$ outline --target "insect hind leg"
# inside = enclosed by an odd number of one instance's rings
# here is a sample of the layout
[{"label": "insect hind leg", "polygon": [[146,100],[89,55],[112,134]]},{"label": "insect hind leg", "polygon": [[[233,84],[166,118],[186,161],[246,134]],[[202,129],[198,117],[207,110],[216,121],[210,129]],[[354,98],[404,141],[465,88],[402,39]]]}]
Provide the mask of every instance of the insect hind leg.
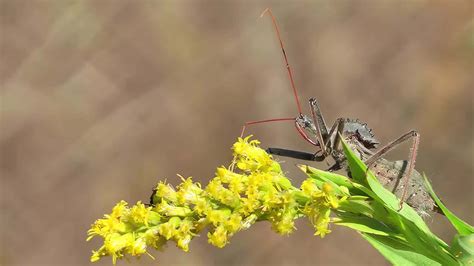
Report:
[{"label": "insect hind leg", "polygon": [[415,165],[418,148],[420,140],[420,136],[418,132],[412,129],[410,132],[404,134],[398,138],[381,148],[365,161],[365,162],[369,169],[376,161],[380,159],[390,151],[409,139],[413,137],[412,145],[410,150],[408,163],[407,170],[402,178],[405,178],[403,185],[403,190],[402,195],[400,201],[399,209],[400,211],[405,200],[408,189],[409,179],[411,178]]}]

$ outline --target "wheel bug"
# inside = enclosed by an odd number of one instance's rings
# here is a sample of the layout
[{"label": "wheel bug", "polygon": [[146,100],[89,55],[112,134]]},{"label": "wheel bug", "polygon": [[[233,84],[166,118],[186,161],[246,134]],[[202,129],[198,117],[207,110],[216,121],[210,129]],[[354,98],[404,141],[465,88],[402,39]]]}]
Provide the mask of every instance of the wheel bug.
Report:
[{"label": "wheel bug", "polygon": [[[393,192],[400,200],[400,209],[405,202],[416,210],[421,216],[426,217],[431,213],[438,210],[437,206],[425,188],[424,180],[421,174],[414,169],[420,138],[418,132],[412,130],[379,149],[375,150],[379,143],[368,126],[357,119],[343,118],[338,118],[332,126],[328,129],[317,100],[312,97],[309,101],[311,116],[302,114],[301,108],[291,69],[287,57],[276,20],[271,11],[268,7],[261,15],[262,18],[266,13],[270,16],[281,48],[291,86],[293,91],[299,113],[297,117],[280,118],[245,122],[242,128],[241,137],[243,135],[247,126],[255,124],[279,121],[294,121],[295,126],[300,135],[308,142],[319,149],[316,153],[310,153],[278,148],[267,148],[268,153],[275,155],[313,161],[324,161],[329,157],[336,162],[327,170],[334,171],[345,168],[349,176],[351,175],[347,165],[345,156],[342,149],[341,138],[347,143],[375,174],[384,187]],[[388,152],[409,139],[413,139],[408,160],[390,161],[383,158]]]}]

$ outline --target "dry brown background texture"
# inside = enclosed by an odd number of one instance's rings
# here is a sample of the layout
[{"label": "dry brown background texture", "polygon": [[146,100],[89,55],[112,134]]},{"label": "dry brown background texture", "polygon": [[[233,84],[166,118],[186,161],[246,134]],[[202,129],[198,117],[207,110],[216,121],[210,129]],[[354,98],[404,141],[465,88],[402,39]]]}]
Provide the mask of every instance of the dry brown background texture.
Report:
[{"label": "dry brown background texture", "polygon": [[[90,251],[99,247],[99,240],[85,242],[87,228],[121,199],[131,202],[147,200],[155,183],[166,178],[172,183],[177,184],[176,172],[207,184],[217,166],[230,163],[231,147],[244,121],[296,115],[296,111],[277,41],[269,19],[257,19],[264,7],[271,7],[279,22],[305,110],[308,97],[318,97],[327,120],[332,121],[341,116],[360,118],[369,124],[382,142],[389,141],[413,128],[418,129],[422,137],[416,169],[427,172],[439,194],[452,210],[473,224],[473,92],[474,26],[472,1],[297,1],[293,3],[261,1],[185,1],[117,0],[77,1],[1,0],[1,167],[1,265],[89,265]],[[262,223],[236,235],[224,250],[208,245],[205,235],[192,241],[190,253],[183,253],[171,244],[164,252],[154,252],[157,262],[146,257],[119,265],[372,265],[388,263],[354,232],[338,227],[324,239],[313,236],[309,222],[302,220],[297,223],[298,230],[286,238],[271,232],[269,224]],[[288,122],[254,126],[248,131],[261,139],[264,145],[311,150]],[[448,242],[453,232],[443,217],[435,216],[429,224]],[[294,166],[295,160],[286,160],[285,167],[296,185],[304,178]],[[388,156],[393,159],[407,158],[409,145],[405,145]],[[111,265],[111,260],[106,258],[95,265]]]}]

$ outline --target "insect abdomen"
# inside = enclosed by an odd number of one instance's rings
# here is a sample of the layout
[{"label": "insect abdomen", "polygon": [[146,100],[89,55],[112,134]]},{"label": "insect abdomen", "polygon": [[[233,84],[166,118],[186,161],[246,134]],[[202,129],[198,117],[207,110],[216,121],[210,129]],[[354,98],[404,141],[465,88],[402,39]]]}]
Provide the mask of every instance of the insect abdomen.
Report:
[{"label": "insect abdomen", "polygon": [[[405,172],[407,169],[408,161],[404,160],[394,161],[389,161],[382,159],[375,163],[371,168],[372,172],[377,176],[377,178],[382,185],[393,193],[400,199],[403,195],[405,179]],[[428,216],[437,209],[437,206],[425,188],[423,177],[418,171],[414,170],[409,180],[405,202],[417,211],[422,216]]]}]

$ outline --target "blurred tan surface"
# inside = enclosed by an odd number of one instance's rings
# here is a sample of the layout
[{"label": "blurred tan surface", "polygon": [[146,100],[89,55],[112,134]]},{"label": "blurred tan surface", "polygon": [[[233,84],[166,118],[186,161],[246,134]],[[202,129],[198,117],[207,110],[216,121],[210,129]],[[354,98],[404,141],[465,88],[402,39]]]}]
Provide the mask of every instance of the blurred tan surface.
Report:
[{"label": "blurred tan surface", "polygon": [[[229,163],[231,146],[245,121],[297,115],[276,37],[269,19],[257,19],[263,8],[271,7],[278,19],[304,109],[309,97],[317,97],[329,122],[341,116],[359,118],[369,124],[384,144],[415,127],[422,135],[416,168],[429,176],[437,192],[454,212],[473,224],[473,92],[474,26],[472,1],[300,1],[293,3],[262,1],[114,1],[110,0],[80,1],[0,0],[1,24],[1,128],[1,230],[0,265],[89,265],[90,252],[99,246],[99,240],[85,242],[86,232],[92,222],[106,213],[121,199],[131,202],[146,201],[155,183],[166,178],[172,183],[177,184],[176,172],[207,184],[217,166]],[[260,224],[236,235],[223,250],[206,244],[206,234],[192,241],[190,253],[183,253],[171,244],[164,252],[154,252],[157,262],[146,257],[119,265],[372,265],[387,264],[384,259],[355,233],[337,226],[325,239],[314,237],[308,221],[298,221],[298,231],[286,238],[271,232],[269,224]],[[290,124],[282,122],[251,127],[248,131],[261,140],[264,146],[284,147],[312,151]],[[449,243],[453,232],[443,217],[435,216],[430,224]],[[296,185],[304,178],[294,166],[295,160],[286,160],[285,167]],[[409,145],[405,145],[387,157],[394,159],[407,158]],[[112,261],[106,258],[95,265],[110,265]],[[325,164],[312,164],[325,169]]]}]

